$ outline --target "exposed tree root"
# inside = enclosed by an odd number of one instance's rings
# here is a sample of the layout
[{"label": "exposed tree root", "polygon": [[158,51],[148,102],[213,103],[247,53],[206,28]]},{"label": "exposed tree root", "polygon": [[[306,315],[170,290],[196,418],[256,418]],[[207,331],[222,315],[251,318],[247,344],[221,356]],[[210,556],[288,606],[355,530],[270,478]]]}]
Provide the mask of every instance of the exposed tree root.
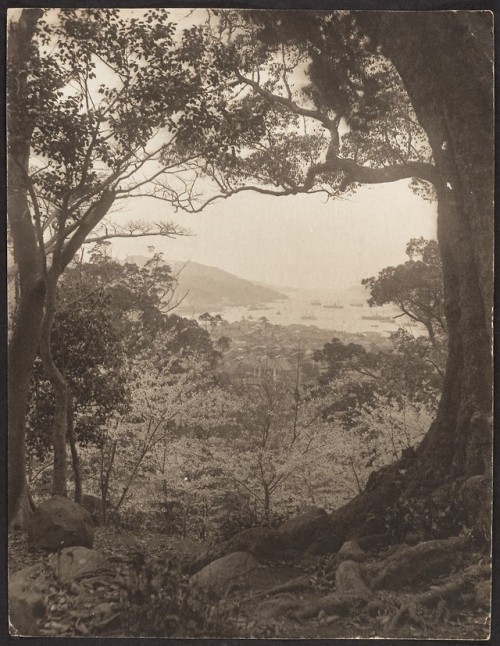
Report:
[{"label": "exposed tree root", "polygon": [[[389,634],[408,623],[419,629],[428,631],[437,625],[442,624],[452,607],[484,605],[484,599],[487,595],[482,586],[484,579],[491,575],[490,565],[476,564],[463,569],[473,556],[469,550],[469,538],[462,536],[439,540],[427,541],[414,546],[395,546],[386,557],[365,563],[342,559],[342,555],[354,554],[360,561],[364,559],[363,553],[357,544],[348,543],[331,562],[335,565],[335,591],[314,600],[294,612],[298,621],[316,616],[320,613],[346,615],[352,611],[378,615],[384,609],[387,617],[387,599],[373,591],[386,589],[392,598],[398,590],[425,585],[428,590],[412,595],[405,595],[405,600],[385,627]],[[436,577],[449,577],[438,585],[432,585]],[[463,568],[458,572],[450,575],[456,568]],[[391,602],[391,612],[395,611]]]},{"label": "exposed tree root", "polygon": [[472,565],[464,571],[450,578],[445,584],[433,587],[425,592],[415,595],[401,606],[388,625],[388,632],[393,631],[406,621],[410,621],[415,625],[422,628],[429,628],[441,622],[448,611],[448,601],[460,606],[465,594],[472,591],[478,579],[491,576],[491,567],[487,565]]},{"label": "exposed tree root", "polygon": [[463,536],[439,540],[433,540],[424,542],[411,547],[403,546],[383,560],[378,560],[365,565],[364,571],[371,588],[376,589],[399,589],[431,581],[440,575],[447,575],[455,568],[465,564],[470,557],[470,553],[466,552],[469,545],[469,539]]},{"label": "exposed tree root", "polygon": [[340,563],[335,574],[335,579],[336,591],[315,600],[307,605],[299,611],[295,615],[298,620],[305,619],[317,615],[321,610],[328,614],[346,614],[352,607],[364,607],[372,597],[372,592],[365,582],[362,575],[359,563],[349,560]]}]

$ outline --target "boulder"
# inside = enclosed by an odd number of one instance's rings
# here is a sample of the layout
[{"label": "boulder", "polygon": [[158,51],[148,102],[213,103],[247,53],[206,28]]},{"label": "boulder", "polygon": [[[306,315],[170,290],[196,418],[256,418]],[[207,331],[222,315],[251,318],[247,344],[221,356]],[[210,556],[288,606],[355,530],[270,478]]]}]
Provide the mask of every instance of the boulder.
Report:
[{"label": "boulder", "polygon": [[344,560],[339,565],[336,571],[335,578],[335,584],[337,592],[350,595],[354,598],[367,599],[372,595],[371,591],[365,582],[362,575],[359,563],[351,560]]},{"label": "boulder", "polygon": [[231,538],[229,542],[230,552],[245,551],[249,552],[259,559],[267,560],[280,557],[284,548],[284,544],[278,531],[273,529],[261,526],[256,526],[242,531]]},{"label": "boulder", "polygon": [[64,583],[87,577],[103,574],[110,571],[110,565],[103,555],[99,552],[80,546],[63,548],[60,552],[52,554],[48,560],[50,566],[51,566],[59,580]]},{"label": "boulder", "polygon": [[356,540],[350,540],[352,541],[347,541],[342,545],[340,549],[334,556],[330,558],[326,566],[326,570],[330,578],[331,573],[334,573],[338,566],[345,561],[352,561],[357,563],[361,563],[367,560],[368,556],[360,547]]},{"label": "boulder", "polygon": [[258,526],[241,531],[230,539],[217,544],[210,547],[206,550],[189,565],[189,572],[192,574],[196,573],[210,563],[227,555],[236,552],[248,552],[261,560],[267,560],[275,558],[281,558],[283,555],[284,544],[282,539],[277,531],[266,527]]},{"label": "boulder", "polygon": [[259,561],[251,554],[247,552],[233,552],[211,563],[195,574],[191,577],[190,582],[193,586],[221,593],[225,591],[229,584],[249,573],[259,565]]},{"label": "boulder", "polygon": [[11,627],[16,635],[27,636],[39,635],[38,626],[38,621],[46,614],[46,607],[44,599],[44,587],[42,579],[43,575],[43,566],[39,564],[24,569],[15,573],[9,577],[8,587],[9,603],[9,618]]},{"label": "boulder", "polygon": [[304,551],[314,540],[316,532],[328,523],[328,514],[323,508],[312,508],[298,516],[291,519],[279,527],[278,531],[278,535],[282,542],[284,548],[300,551]]},{"label": "boulder", "polygon": [[101,498],[90,494],[84,494],[82,497],[82,505],[90,514],[94,523],[97,527],[103,523],[103,506]]},{"label": "boulder", "polygon": [[90,513],[82,506],[62,496],[55,495],[40,505],[33,514],[28,527],[28,540],[31,548],[40,548],[55,552],[65,547],[76,546],[81,546],[92,548],[94,539],[94,526]]},{"label": "boulder", "polygon": [[367,558],[367,554],[362,550],[357,542],[353,540],[344,543],[336,555],[335,559],[337,563],[341,563],[342,561],[349,560],[354,561],[359,563],[364,562]]}]

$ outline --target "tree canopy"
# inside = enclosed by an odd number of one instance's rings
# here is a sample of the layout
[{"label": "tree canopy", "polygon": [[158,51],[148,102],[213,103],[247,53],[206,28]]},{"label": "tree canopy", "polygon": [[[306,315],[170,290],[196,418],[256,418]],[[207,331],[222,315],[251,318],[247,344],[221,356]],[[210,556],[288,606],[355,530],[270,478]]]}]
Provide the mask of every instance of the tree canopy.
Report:
[{"label": "tree canopy", "polygon": [[402,313],[411,319],[424,325],[432,342],[437,343],[436,338],[446,333],[446,325],[444,313],[444,302],[441,261],[437,242],[433,240],[427,241],[421,238],[409,240],[406,250],[409,260],[404,264],[383,269],[378,276],[365,279],[361,283],[369,288],[371,296],[368,302],[372,306],[381,306],[392,303],[398,306]]}]

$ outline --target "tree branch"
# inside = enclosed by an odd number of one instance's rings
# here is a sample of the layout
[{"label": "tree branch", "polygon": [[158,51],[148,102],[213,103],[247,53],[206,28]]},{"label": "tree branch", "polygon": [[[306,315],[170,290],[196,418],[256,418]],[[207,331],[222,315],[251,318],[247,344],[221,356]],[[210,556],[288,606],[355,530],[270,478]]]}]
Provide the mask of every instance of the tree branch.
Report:
[{"label": "tree branch", "polygon": [[240,82],[250,86],[259,94],[272,103],[278,103],[288,108],[293,113],[314,119],[320,122],[329,130],[331,126],[331,121],[328,116],[322,113],[318,110],[313,110],[302,107],[295,103],[292,99],[283,97],[266,90],[257,82],[251,79],[244,77],[237,69],[235,73]]}]

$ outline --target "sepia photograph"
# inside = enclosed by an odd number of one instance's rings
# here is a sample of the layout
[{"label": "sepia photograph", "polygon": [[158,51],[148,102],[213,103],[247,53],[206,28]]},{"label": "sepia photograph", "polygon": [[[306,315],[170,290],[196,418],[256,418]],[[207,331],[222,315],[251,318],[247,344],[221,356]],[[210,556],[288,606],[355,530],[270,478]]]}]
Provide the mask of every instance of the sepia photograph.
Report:
[{"label": "sepia photograph", "polygon": [[8,544],[8,635],[50,638],[281,639],[338,639],[489,640],[492,620],[494,129],[494,14],[489,11],[408,11],[176,8],[49,8],[9,8],[6,19],[7,235],[8,504],[3,524]]}]

